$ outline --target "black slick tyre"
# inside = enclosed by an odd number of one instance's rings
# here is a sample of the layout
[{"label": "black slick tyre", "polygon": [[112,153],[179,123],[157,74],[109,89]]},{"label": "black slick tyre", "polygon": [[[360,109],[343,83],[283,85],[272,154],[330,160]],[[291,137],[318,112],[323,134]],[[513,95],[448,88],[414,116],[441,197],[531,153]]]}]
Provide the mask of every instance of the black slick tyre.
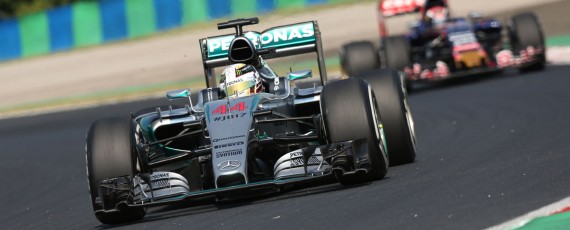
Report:
[{"label": "black slick tyre", "polygon": [[[534,13],[522,13],[516,15],[511,18],[510,28],[510,32],[511,42],[513,48],[513,52],[519,53],[521,50],[526,49],[529,45],[535,48],[544,49],[545,47],[545,41],[543,32],[541,26],[537,17]],[[545,52],[536,58],[538,58],[537,62],[532,65],[523,67],[522,66],[521,71],[533,71],[540,70],[544,69],[546,62],[546,57]]]},{"label": "black slick tyre", "polygon": [[379,129],[381,122],[378,116],[376,99],[373,92],[367,83],[360,79],[351,78],[326,84],[323,89],[320,102],[324,123],[326,136],[329,143],[352,140],[366,137],[372,166],[372,170],[362,177],[348,180],[338,179],[341,183],[346,185],[384,178],[388,167],[387,156],[384,150],[382,136]]},{"label": "black slick tyre", "polygon": [[380,68],[380,60],[376,49],[372,43],[367,41],[357,41],[355,42],[351,42],[342,46],[340,50],[341,67],[343,71],[346,75],[350,76],[367,71],[374,69]]},{"label": "black slick tyre", "polygon": [[354,77],[366,80],[370,85],[374,91],[377,100],[380,113],[383,123],[384,132],[386,136],[387,148],[391,166],[414,162],[416,155],[416,145],[415,134],[413,124],[413,120],[408,101],[407,94],[403,81],[397,71],[390,69],[381,69],[367,72]]},{"label": "black slick tyre", "polygon": [[407,40],[404,36],[398,35],[400,36],[389,36],[382,39],[380,44],[380,56],[383,67],[395,69],[400,71],[411,64],[411,54],[410,47]]},{"label": "black slick tyre", "polygon": [[[135,162],[131,144],[130,129],[130,123],[128,119],[124,118],[108,118],[94,122],[90,127],[87,135],[86,150],[87,171],[92,205],[97,219],[104,224],[118,224],[142,219],[146,213],[146,208],[129,208],[115,209],[116,204],[111,204],[105,203],[106,206],[114,206],[112,207],[103,207],[104,199],[99,192],[98,185],[99,181],[110,178],[125,176],[133,177],[135,170]],[[120,195],[121,199],[126,200],[129,194]]]},{"label": "black slick tyre", "polygon": [[[411,57],[411,50],[410,45],[406,37],[399,35],[394,36],[389,36],[382,39],[380,43],[380,57],[381,63],[383,63],[382,67],[386,68],[395,69],[399,71],[403,71],[405,67],[410,67],[412,62]],[[406,79],[405,85],[407,90],[410,91],[412,90],[412,82]]]}]

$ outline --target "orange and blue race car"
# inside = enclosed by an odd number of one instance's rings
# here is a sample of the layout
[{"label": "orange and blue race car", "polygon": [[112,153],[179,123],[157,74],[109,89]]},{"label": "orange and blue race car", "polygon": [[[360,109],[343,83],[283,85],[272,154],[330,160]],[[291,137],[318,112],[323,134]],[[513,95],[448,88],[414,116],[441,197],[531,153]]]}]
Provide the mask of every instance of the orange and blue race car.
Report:
[{"label": "orange and blue race car", "polygon": [[[378,3],[378,26],[381,39],[379,49],[376,49],[372,43],[368,41],[353,42],[343,45],[340,51],[342,69],[349,76],[372,69],[383,67],[397,69],[405,73],[409,86],[411,81],[433,81],[462,76],[470,76],[482,73],[499,71],[506,68],[518,68],[524,71],[543,69],[546,61],[545,54],[544,36],[538,18],[532,13],[524,13],[515,15],[506,24],[496,19],[483,17],[480,13],[471,13],[466,17],[451,17],[450,9],[446,0],[385,0]],[[410,24],[408,33],[400,35],[389,35],[385,22],[386,18],[410,13],[419,13],[421,17]]]}]

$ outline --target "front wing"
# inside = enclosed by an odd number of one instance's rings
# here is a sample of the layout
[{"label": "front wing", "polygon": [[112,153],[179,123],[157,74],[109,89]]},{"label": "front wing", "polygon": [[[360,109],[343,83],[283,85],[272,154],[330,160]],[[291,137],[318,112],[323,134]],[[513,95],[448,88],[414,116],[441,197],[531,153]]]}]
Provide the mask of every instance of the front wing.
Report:
[{"label": "front wing", "polygon": [[[188,182],[184,177],[172,172],[155,172],[151,174],[140,174],[133,177],[128,176],[105,179],[99,182],[99,192],[102,196],[95,200],[105,208],[95,212],[113,212],[118,210],[144,206],[159,206],[207,197],[223,195],[241,196],[261,193],[276,192],[280,191],[284,186],[325,179],[335,175],[366,173],[372,169],[366,139],[358,139],[311,148],[320,150],[310,154],[306,151],[295,151],[283,156],[275,167],[275,179],[238,185],[195,191],[190,191]],[[316,160],[319,156],[322,160],[318,164]]]}]

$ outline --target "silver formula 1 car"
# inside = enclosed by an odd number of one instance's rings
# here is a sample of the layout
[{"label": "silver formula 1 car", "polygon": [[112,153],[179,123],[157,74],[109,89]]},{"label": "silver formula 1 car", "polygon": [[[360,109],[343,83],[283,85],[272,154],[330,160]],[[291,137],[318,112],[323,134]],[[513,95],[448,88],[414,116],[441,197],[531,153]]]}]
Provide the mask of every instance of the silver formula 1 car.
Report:
[{"label": "silver formula 1 car", "polygon": [[[108,225],[143,219],[148,206],[164,205],[199,198],[229,199],[258,192],[279,191],[284,186],[304,181],[335,177],[342,184],[354,184],[384,178],[390,165],[414,162],[416,149],[413,123],[401,77],[393,70],[381,70],[343,80],[328,81],[322,53],[321,37],[317,22],[313,21],[271,28],[262,32],[243,32],[242,27],[259,23],[257,18],[234,20],[218,24],[219,29],[235,28],[237,33],[200,39],[207,88],[200,91],[197,100],[193,101],[189,89],[167,91],[167,99],[185,101],[185,106],[164,106],[143,110],[121,118],[109,118],[95,121],[89,129],[86,142],[86,157],[91,200],[97,220]],[[312,77],[312,70],[293,71],[284,75],[277,75],[263,60],[307,53],[316,53],[321,83],[307,88],[297,88],[295,81]],[[217,83],[214,71],[215,67],[226,67]]]}]

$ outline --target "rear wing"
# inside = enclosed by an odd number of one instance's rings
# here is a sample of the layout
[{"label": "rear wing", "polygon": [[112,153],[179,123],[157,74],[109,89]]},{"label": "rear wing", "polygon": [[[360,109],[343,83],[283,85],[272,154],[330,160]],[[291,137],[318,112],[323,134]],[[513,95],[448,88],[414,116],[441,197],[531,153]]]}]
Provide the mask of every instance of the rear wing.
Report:
[{"label": "rear wing", "polygon": [[435,5],[439,5],[441,4],[449,7],[448,0],[380,0],[377,7],[378,15],[378,24],[379,34],[381,38],[388,36],[388,33],[385,20],[388,18],[399,15],[418,13],[422,15],[422,18],[425,14],[426,8]]},{"label": "rear wing", "polygon": [[[326,70],[323,53],[320,30],[316,21],[306,22],[270,28],[262,32],[250,31],[243,34],[252,41],[256,49],[275,49],[275,52],[262,55],[262,58],[269,59],[315,52],[317,54],[317,58],[321,80],[324,85],[327,80]],[[213,68],[225,66],[231,64],[228,57],[229,46],[236,34],[224,35],[204,38],[199,40],[207,87],[211,87],[216,85]]]},{"label": "rear wing", "polygon": [[388,36],[388,33],[385,20],[387,18],[399,15],[410,14],[419,12],[424,6],[427,0],[380,0],[378,3],[377,13],[378,15],[378,28],[379,34],[381,38]]},{"label": "rear wing", "polygon": [[381,16],[386,18],[398,15],[405,14],[420,12],[419,11],[424,5],[427,0],[380,0],[378,8],[379,12]]}]

